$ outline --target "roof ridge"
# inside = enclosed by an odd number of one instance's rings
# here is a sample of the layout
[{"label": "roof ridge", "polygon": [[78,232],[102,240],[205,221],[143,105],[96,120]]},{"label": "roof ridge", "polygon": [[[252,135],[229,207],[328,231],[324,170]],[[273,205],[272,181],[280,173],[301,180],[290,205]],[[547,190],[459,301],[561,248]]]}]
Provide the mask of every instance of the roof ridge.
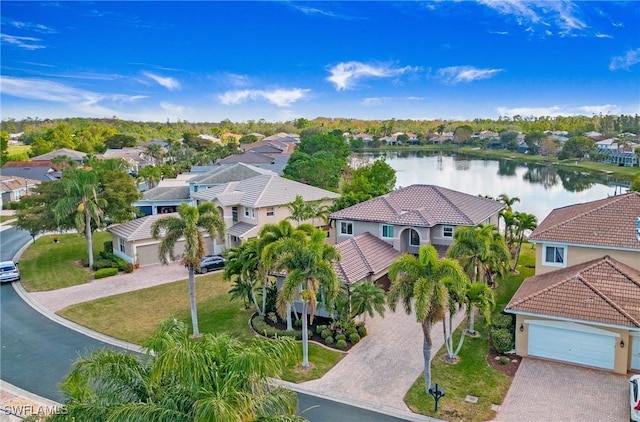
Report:
[{"label": "roof ridge", "polygon": [[[264,186],[262,188],[259,195],[257,197],[254,202],[254,205],[259,203],[266,191],[268,187],[272,182],[275,176],[271,175],[260,174],[260,175],[255,176],[255,178],[263,178],[267,177],[268,179]],[[248,179],[245,180],[247,180],[254,179],[252,178]]]},{"label": "roof ridge", "polygon": [[[355,238],[352,238],[353,241],[357,252],[361,258],[367,268],[371,274],[374,273],[373,269],[366,258],[366,257],[362,251],[362,250],[359,243],[357,242]],[[366,234],[370,232],[364,232],[362,236],[366,235]]]},{"label": "roof ridge", "polygon": [[624,309],[621,308],[606,295],[581,276],[577,276],[578,279],[606,302],[619,313],[636,325],[638,327],[640,327],[640,322],[627,313]]},{"label": "roof ridge", "polygon": [[[436,185],[429,185],[427,186],[431,186],[432,189],[436,191],[439,196],[441,197],[448,203],[452,206],[452,208],[462,215],[467,219],[467,221],[472,223],[473,221],[467,214],[467,213],[462,210],[453,202],[452,202],[450,198],[441,191],[446,188],[441,187]],[[446,189],[449,191],[452,191],[456,193],[461,193],[463,192],[454,191],[450,189]]]}]

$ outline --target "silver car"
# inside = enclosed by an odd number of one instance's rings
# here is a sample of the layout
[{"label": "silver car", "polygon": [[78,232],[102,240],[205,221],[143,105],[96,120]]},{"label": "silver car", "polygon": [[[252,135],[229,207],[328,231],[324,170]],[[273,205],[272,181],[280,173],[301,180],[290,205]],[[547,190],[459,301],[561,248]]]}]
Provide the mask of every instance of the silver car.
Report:
[{"label": "silver car", "polygon": [[630,389],[630,420],[636,422],[640,422],[640,375],[634,375],[629,379]]},{"label": "silver car", "polygon": [[5,283],[3,282],[8,282],[20,280],[20,272],[17,266],[17,264],[12,261],[4,261],[0,263],[0,282]]}]

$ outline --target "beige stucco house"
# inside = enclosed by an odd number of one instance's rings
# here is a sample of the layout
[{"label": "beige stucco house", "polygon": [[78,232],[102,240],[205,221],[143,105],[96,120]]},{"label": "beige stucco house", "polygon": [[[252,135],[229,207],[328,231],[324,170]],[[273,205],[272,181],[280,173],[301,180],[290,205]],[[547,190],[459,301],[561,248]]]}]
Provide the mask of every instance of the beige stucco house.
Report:
[{"label": "beige stucco house", "polygon": [[623,374],[629,371],[640,371],[640,193],[635,192],[556,209],[530,234],[530,241],[536,245],[536,275],[525,280],[504,311],[516,315],[516,354],[523,356],[534,356],[604,369]]}]

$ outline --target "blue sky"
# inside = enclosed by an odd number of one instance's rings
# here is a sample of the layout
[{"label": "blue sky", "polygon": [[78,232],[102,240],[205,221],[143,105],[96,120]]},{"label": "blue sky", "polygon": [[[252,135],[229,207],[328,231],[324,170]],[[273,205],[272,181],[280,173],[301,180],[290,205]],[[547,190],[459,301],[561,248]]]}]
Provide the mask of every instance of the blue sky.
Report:
[{"label": "blue sky", "polygon": [[454,119],[497,118],[502,115],[542,116],[640,113],[640,2],[558,1],[477,1],[277,2],[207,1],[193,2],[27,2],[1,1],[1,73],[0,90],[1,118],[113,117],[128,120],[214,122],[224,119],[282,121],[298,118],[335,117],[370,119]]}]

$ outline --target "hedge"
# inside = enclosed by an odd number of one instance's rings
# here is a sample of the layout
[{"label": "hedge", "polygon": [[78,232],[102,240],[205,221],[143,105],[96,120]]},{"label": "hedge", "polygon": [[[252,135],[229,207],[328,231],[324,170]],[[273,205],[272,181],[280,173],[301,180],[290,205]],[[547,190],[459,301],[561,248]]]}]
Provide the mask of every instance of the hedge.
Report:
[{"label": "hedge", "polygon": [[103,268],[98,270],[97,270],[94,275],[94,279],[99,279],[116,275],[118,273],[118,269],[116,268]]}]

